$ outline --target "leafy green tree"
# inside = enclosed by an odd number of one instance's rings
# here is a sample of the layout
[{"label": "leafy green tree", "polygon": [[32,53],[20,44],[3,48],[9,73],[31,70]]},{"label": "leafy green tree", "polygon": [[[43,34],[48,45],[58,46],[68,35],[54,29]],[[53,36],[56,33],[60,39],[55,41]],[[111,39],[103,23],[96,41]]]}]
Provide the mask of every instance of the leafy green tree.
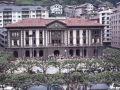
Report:
[{"label": "leafy green tree", "polygon": [[33,70],[32,70],[35,65],[36,67],[36,61],[24,61],[22,60],[18,62],[17,65],[19,68],[23,68],[21,67],[25,68],[28,73],[31,74],[33,73]]},{"label": "leafy green tree", "polygon": [[0,52],[0,73],[6,73],[6,71],[10,68],[9,65],[11,63],[10,60],[7,59],[11,56],[11,53],[7,52]]},{"label": "leafy green tree", "polygon": [[110,70],[111,67],[115,69],[116,68],[120,68],[120,64],[119,66],[120,60],[120,51],[116,49],[108,48],[103,51],[104,55],[105,58],[104,63],[107,67],[108,65]]}]

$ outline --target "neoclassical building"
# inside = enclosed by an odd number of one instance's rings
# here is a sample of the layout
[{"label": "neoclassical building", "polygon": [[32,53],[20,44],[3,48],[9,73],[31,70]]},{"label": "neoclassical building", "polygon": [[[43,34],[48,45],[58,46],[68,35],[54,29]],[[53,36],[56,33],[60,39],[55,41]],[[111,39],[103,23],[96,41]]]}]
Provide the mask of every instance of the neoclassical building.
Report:
[{"label": "neoclassical building", "polygon": [[8,46],[7,48],[8,50],[13,52],[13,56],[16,57],[46,57],[49,55],[53,54],[58,56],[59,55],[76,56],[85,57],[89,57],[98,56],[102,55],[103,45],[103,33],[104,25],[87,20],[79,18],[75,18],[57,19],[47,19],[29,18],[31,19],[27,19],[19,21],[19,22],[7,25],[5,28],[7,28],[8,40]]}]

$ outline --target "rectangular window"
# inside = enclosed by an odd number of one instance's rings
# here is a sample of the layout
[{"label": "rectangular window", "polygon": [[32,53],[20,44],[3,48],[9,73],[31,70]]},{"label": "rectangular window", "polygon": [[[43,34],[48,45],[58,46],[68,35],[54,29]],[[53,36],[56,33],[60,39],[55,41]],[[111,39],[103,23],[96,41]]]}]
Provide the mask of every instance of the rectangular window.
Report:
[{"label": "rectangular window", "polygon": [[42,36],[42,32],[41,30],[39,35],[40,35],[41,38]]},{"label": "rectangular window", "polygon": [[35,46],[36,44],[36,40],[34,38],[33,43]]},{"label": "rectangular window", "polygon": [[73,32],[71,30],[70,32],[70,36],[73,36]]},{"label": "rectangular window", "polygon": [[52,44],[54,44],[54,40],[52,40]]},{"label": "rectangular window", "polygon": [[82,35],[85,36],[86,36],[86,31],[83,31]]},{"label": "rectangular window", "polygon": [[27,30],[26,32],[26,36],[29,36],[29,32]]},{"label": "rectangular window", "polygon": [[73,40],[71,38],[70,43],[71,44],[73,44]]},{"label": "rectangular window", "polygon": [[79,36],[79,31],[78,32],[77,30],[76,35]]},{"label": "rectangular window", "polygon": [[97,41],[97,39],[94,39],[94,43],[98,42]]},{"label": "rectangular window", "polygon": [[79,39],[78,40],[77,38],[76,43],[79,44]]},{"label": "rectangular window", "polygon": [[40,40],[40,44],[43,44],[43,42],[44,41]]},{"label": "rectangular window", "polygon": [[36,36],[36,32],[34,30],[32,35],[33,35],[34,38]]},{"label": "rectangular window", "polygon": [[16,47],[17,43],[17,40],[14,40],[14,44]]},{"label": "rectangular window", "polygon": [[12,32],[12,37],[19,37],[19,32]]},{"label": "rectangular window", "polygon": [[26,40],[26,45],[29,45],[29,40]]},{"label": "rectangular window", "polygon": [[85,40],[84,38],[83,43],[86,44],[86,39]]}]

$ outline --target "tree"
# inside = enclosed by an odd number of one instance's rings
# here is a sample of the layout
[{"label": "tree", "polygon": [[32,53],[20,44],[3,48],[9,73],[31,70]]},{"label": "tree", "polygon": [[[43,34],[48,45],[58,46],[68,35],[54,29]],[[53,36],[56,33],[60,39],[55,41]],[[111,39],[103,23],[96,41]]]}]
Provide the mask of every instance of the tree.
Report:
[{"label": "tree", "polygon": [[36,67],[35,63],[36,65],[36,61],[22,61],[24,60],[20,61],[17,63],[17,66],[20,68],[25,68],[28,73],[31,74],[33,73],[33,70],[32,70],[35,65]]},{"label": "tree", "polygon": [[112,67],[114,69],[118,68],[116,69],[120,68],[120,64],[119,66],[120,60],[120,51],[116,49],[108,48],[103,51],[105,59],[104,62],[107,67],[108,65],[110,69]]},{"label": "tree", "polygon": [[11,63],[8,59],[11,55],[11,53],[9,52],[0,52],[0,73],[6,73],[6,71],[10,68],[9,65]]}]

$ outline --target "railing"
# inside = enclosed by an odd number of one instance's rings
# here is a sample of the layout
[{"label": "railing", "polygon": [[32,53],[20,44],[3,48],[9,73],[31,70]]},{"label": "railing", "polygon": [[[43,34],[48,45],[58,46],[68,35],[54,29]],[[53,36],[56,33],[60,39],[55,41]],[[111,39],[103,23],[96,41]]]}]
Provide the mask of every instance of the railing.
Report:
[{"label": "railing", "polygon": [[41,47],[45,47],[45,45],[39,44],[41,45],[37,45],[33,44],[35,45],[24,45],[24,47],[29,48]]},{"label": "railing", "polygon": [[65,46],[65,43],[62,43],[58,44],[48,44],[48,47],[54,47]]},{"label": "railing", "polygon": [[19,45],[13,45],[10,47],[15,48],[19,48],[21,46]]},{"label": "railing", "polygon": [[92,43],[91,47],[92,46],[102,46],[102,44],[100,43]]}]

